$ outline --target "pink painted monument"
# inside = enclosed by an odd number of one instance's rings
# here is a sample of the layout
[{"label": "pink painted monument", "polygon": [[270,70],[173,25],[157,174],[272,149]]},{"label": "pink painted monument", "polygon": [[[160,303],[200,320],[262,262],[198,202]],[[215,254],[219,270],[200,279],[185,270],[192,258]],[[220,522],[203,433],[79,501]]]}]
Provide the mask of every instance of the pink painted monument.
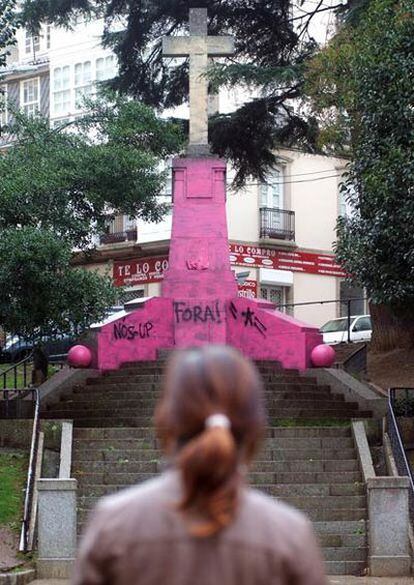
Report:
[{"label": "pink painted monument", "polygon": [[143,360],[156,360],[159,350],[196,346],[208,343],[226,343],[238,348],[242,353],[255,359],[278,360],[284,367],[304,369],[311,366],[311,351],[323,341],[319,331],[276,310],[274,305],[266,301],[237,298],[237,283],[230,264],[226,214],[226,162],[209,155],[208,143],[207,82],[206,74],[208,57],[229,55],[233,52],[233,40],[228,37],[207,36],[207,9],[190,9],[190,37],[167,37],[162,44],[165,56],[190,56],[190,139],[186,157],[173,161],[173,220],[168,270],[163,281],[162,296],[137,301],[135,308],[101,326],[96,334],[95,365],[102,370],[118,368],[122,363]]}]

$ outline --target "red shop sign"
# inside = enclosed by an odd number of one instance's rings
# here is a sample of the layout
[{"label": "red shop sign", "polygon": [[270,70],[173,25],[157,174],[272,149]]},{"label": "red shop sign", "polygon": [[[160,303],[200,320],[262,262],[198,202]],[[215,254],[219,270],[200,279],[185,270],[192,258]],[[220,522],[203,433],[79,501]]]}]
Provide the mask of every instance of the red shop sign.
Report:
[{"label": "red shop sign", "polygon": [[168,256],[161,256],[159,257],[151,257],[139,259],[135,259],[126,261],[115,261],[113,268],[113,277],[115,286],[133,286],[139,284],[144,284],[157,282],[163,279],[163,274],[168,268]]},{"label": "red shop sign", "polygon": [[248,298],[252,299],[257,298],[257,281],[251,280],[247,280],[242,284],[238,284],[238,296],[244,298]]},{"label": "red shop sign", "polygon": [[[231,265],[268,268],[281,270],[340,277],[346,277],[345,271],[336,263],[333,255],[311,253],[296,251],[284,251],[241,244],[229,244]],[[113,276],[115,286],[131,286],[162,281],[164,273],[168,268],[168,256],[161,256],[119,261],[114,261]],[[239,287],[239,291],[243,291],[242,295],[251,298],[257,298],[257,283],[253,281],[247,281]]]},{"label": "red shop sign", "polygon": [[297,251],[284,251],[268,248],[258,247],[242,244],[229,244],[231,264],[291,271],[340,277],[345,277],[346,275],[342,268],[336,263],[333,255],[312,253]]}]

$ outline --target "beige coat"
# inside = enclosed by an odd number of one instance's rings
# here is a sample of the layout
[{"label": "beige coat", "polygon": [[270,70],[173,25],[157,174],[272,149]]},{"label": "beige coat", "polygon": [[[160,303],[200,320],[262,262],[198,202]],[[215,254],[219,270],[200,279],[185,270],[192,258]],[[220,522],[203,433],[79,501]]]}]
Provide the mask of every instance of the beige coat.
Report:
[{"label": "beige coat", "polygon": [[242,490],[238,512],[234,522],[215,537],[196,538],[189,535],[185,524],[175,505],[180,500],[181,486],[177,471],[168,471],[158,478],[106,498],[97,506],[81,545],[73,582],[76,585],[326,585],[321,555],[309,523],[301,513],[254,490],[246,488]]}]

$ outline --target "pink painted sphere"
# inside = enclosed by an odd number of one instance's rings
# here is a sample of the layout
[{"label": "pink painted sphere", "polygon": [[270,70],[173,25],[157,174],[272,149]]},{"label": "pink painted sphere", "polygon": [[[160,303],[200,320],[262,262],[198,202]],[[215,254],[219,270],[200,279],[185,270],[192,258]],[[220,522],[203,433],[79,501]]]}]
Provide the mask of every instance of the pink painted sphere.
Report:
[{"label": "pink painted sphere", "polygon": [[321,344],[314,347],[311,353],[311,359],[313,366],[318,367],[323,367],[327,368],[331,367],[335,360],[336,353],[332,346],[324,344]]},{"label": "pink painted sphere", "polygon": [[70,366],[77,368],[87,368],[91,363],[92,359],[92,355],[91,350],[87,347],[83,345],[76,345],[69,349],[68,356],[68,362]]}]

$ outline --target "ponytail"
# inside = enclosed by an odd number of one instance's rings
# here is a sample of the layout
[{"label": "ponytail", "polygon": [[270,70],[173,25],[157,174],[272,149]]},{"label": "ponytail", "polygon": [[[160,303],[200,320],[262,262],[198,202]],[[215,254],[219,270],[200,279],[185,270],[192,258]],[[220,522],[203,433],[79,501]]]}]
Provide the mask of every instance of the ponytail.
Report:
[{"label": "ponytail", "polygon": [[232,348],[212,345],[176,352],[168,363],[164,380],[162,397],[156,406],[155,417],[157,432],[164,451],[173,459],[181,478],[183,493],[178,508],[182,514],[191,534],[200,537],[214,535],[233,521],[235,517],[242,480],[240,465],[248,465],[254,456],[263,433],[266,419],[263,408],[261,379],[255,367]]},{"label": "ponytail", "polygon": [[189,530],[193,536],[204,537],[213,535],[231,523],[234,517],[237,506],[238,489],[241,480],[238,470],[238,455],[235,441],[230,429],[218,426],[214,426],[206,429],[185,444],[178,454],[177,463],[182,475],[184,495],[178,509],[188,514],[193,510],[202,513],[203,519],[196,522],[190,522]]}]

